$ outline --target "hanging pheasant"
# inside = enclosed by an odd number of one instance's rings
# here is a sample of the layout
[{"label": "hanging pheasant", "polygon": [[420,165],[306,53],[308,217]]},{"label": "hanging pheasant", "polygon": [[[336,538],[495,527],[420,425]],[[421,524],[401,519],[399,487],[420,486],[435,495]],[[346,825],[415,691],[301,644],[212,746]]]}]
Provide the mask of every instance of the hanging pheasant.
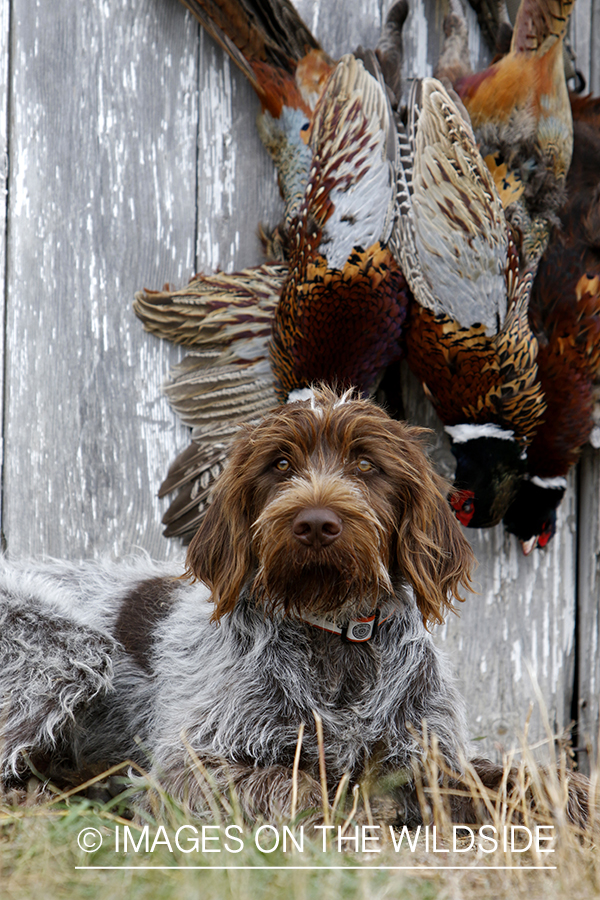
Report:
[{"label": "hanging pheasant", "polygon": [[600,418],[598,404],[600,397],[600,99],[573,97],[574,139],[573,161],[567,180],[567,199],[560,212],[560,225],[555,228],[548,248],[539,266],[531,297],[529,315],[532,328],[539,341],[538,366],[540,383],[546,395],[547,411],[528,451],[528,474],[504,519],[505,527],[520,539],[526,554],[536,546],[544,547],[554,534],[557,508],[565,492],[567,472],[579,458],[581,446],[589,439],[600,447]]},{"label": "hanging pheasant", "polygon": [[518,256],[494,181],[480,154],[470,128],[444,86],[434,78],[414,83],[409,102],[406,136],[401,143],[401,164],[398,199],[401,215],[396,248],[417,303],[412,306],[406,334],[407,362],[422,382],[450,436],[452,449],[457,461],[455,484],[458,490],[452,502],[460,522],[471,527],[491,526],[500,521],[514,497],[525,469],[525,455],[545,407],[537,378],[537,343],[528,326],[527,305],[532,276],[519,274]]},{"label": "hanging pheasant", "polygon": [[[572,117],[566,94],[562,45],[572,4],[548,0],[521,3],[512,37],[508,26],[503,26],[508,38],[504,57],[484,72],[474,76],[469,70],[465,23],[460,6],[455,1],[445,24],[447,40],[437,71],[455,84],[469,110],[485,152],[493,150],[486,158],[517,234],[522,236],[521,264],[533,270],[548,236],[561,198],[569,159]],[[554,228],[551,246],[544,257],[530,303],[530,323],[540,342],[538,361],[540,383],[549,407],[528,451],[527,472],[516,499],[503,520],[507,528],[521,538],[525,552],[547,543],[555,530],[556,510],[566,488],[565,476],[590,432],[590,392],[597,377],[594,345],[597,316],[594,262],[589,228],[585,237],[578,216],[586,189],[593,197],[594,177],[589,174],[593,167],[594,139],[581,137],[582,123],[575,127],[580,147],[569,174],[568,191],[581,194],[575,207],[570,196],[559,214],[565,230]],[[577,116],[589,119],[594,115],[593,101],[573,101]],[[588,174],[578,184],[576,172],[584,165]],[[472,506],[467,498],[467,516]]]},{"label": "hanging pheasant", "polygon": [[401,329],[404,322],[407,302],[406,282],[386,242],[393,226],[395,192],[389,160],[396,157],[397,146],[394,121],[388,117],[388,99],[380,84],[366,72],[361,62],[349,55],[339,62],[315,111],[309,138],[314,162],[299,213],[289,226],[290,268],[275,315],[271,351],[271,359],[280,401],[286,399],[291,391],[317,380],[357,386],[364,393],[370,392],[384,368],[399,357]]},{"label": "hanging pheasant", "polygon": [[[136,296],[135,311],[150,331],[195,348],[174,372],[167,393],[174,408],[194,428],[191,446],[174,462],[160,493],[181,489],[165,517],[167,535],[194,533],[204,510],[210,485],[220,469],[235,429],[317,379],[357,387],[365,394],[373,391],[383,370],[401,356],[400,340],[409,298],[406,281],[387,244],[394,221],[397,150],[396,130],[377,55],[345,56],[336,64],[324,53],[287,0],[183,0],[187,6],[248,76],[260,99],[259,132],[276,165],[285,208],[282,230],[288,265],[263,267],[232,275],[200,276],[179,292],[142,292]],[[399,38],[408,7],[404,0],[391,10],[378,54],[392,85],[399,62]]]},{"label": "hanging pheasant", "polygon": [[456,68],[448,73],[469,114],[476,139],[499,187],[511,185],[511,196],[505,199],[507,217],[512,227],[519,251],[521,270],[528,266],[533,272],[545,248],[558,210],[564,200],[564,186],[571,159],[573,137],[572,120],[563,59],[563,44],[574,0],[522,0],[517,15],[509,52],[483,72],[458,76]]}]

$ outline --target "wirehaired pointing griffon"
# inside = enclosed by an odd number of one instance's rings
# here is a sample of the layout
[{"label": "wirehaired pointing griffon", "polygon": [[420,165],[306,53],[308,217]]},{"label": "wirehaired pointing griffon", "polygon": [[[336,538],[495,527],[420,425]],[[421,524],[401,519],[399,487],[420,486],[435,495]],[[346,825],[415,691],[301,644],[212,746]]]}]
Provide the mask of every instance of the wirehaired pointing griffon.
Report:
[{"label": "wirehaired pointing griffon", "polygon": [[[143,558],[125,563],[5,565],[0,575],[0,749],[5,783],[25,777],[29,763],[53,781],[73,782],[128,758],[135,761],[196,815],[207,811],[205,778],[225,791],[233,789],[245,815],[273,820],[290,813],[293,785],[298,811],[323,807],[315,712],[320,716],[329,800],[346,772],[353,786],[369,773],[400,774],[393,791],[394,816],[404,823],[421,820],[413,774],[432,740],[449,769],[459,772],[467,750],[463,704],[426,627],[441,620],[462,589],[468,589],[472,554],[446,499],[447,485],[433,470],[421,446],[421,430],[393,420],[372,403],[319,388],[308,400],[290,403],[239,433],[203,523],[188,549],[186,578],[179,578]],[[300,724],[304,723],[298,774],[292,775]]]}]

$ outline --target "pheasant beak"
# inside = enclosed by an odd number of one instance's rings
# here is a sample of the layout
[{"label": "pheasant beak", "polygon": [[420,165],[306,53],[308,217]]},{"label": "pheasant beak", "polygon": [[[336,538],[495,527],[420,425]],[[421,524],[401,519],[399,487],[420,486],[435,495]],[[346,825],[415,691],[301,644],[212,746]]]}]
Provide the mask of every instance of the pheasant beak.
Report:
[{"label": "pheasant beak", "polygon": [[527,556],[534,550],[537,545],[538,541],[538,536],[534,534],[529,540],[525,541],[521,541],[521,545],[522,549],[524,555]]},{"label": "pheasant beak", "polygon": [[555,532],[555,524],[553,518],[544,522],[539,534],[532,536],[528,541],[521,541],[521,544],[524,555],[529,555],[536,547],[543,548],[549,543]]}]

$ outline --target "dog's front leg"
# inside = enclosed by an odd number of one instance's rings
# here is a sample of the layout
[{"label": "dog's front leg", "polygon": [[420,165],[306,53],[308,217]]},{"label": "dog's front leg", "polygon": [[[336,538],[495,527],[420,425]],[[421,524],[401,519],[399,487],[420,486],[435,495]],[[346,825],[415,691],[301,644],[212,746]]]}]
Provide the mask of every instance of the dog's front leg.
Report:
[{"label": "dog's front leg", "polygon": [[216,758],[195,756],[153,773],[153,781],[160,786],[160,791],[182,804],[191,815],[205,818],[209,815],[221,817],[233,811],[241,813],[246,820],[253,822],[261,819],[268,822],[289,821],[293,812],[308,814],[303,816],[303,822],[321,821],[323,816],[323,800],[320,784],[309,774],[301,770],[294,776],[292,770],[286,766],[274,765],[262,767],[230,763]]}]

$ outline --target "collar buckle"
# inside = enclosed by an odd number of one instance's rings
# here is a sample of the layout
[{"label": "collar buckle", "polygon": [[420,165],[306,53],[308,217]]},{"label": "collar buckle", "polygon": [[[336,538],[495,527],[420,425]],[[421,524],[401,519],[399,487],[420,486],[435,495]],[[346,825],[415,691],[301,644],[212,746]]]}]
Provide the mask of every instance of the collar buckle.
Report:
[{"label": "collar buckle", "polygon": [[302,621],[313,626],[318,629],[339,635],[342,642],[354,644],[367,642],[373,639],[377,634],[380,626],[394,615],[396,611],[396,606],[394,602],[389,602],[376,609],[372,615],[349,620],[342,626],[338,625],[332,618],[316,616],[306,614],[301,617]]},{"label": "collar buckle", "polygon": [[342,627],[341,634],[341,640],[346,643],[359,643],[366,642],[372,639],[376,636],[378,628],[380,616],[380,611],[378,608],[373,616],[350,620]]}]

